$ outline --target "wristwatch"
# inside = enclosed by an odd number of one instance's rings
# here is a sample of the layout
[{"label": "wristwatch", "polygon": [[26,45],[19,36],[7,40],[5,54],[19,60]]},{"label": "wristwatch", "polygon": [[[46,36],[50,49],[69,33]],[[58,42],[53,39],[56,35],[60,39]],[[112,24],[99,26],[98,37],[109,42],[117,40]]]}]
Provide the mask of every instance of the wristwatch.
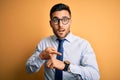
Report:
[{"label": "wristwatch", "polygon": [[64,71],[70,71],[70,66],[69,68],[70,62],[66,60],[67,61],[64,61],[65,66],[63,70]]}]

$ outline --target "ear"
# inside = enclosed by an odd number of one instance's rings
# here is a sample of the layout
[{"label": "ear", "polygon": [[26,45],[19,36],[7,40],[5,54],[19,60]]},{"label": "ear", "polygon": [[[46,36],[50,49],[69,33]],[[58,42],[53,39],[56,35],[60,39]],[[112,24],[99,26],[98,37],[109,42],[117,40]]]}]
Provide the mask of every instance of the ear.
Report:
[{"label": "ear", "polygon": [[72,21],[70,18],[69,25],[71,25]]},{"label": "ear", "polygon": [[51,19],[49,22],[51,28],[52,26],[52,24]]}]

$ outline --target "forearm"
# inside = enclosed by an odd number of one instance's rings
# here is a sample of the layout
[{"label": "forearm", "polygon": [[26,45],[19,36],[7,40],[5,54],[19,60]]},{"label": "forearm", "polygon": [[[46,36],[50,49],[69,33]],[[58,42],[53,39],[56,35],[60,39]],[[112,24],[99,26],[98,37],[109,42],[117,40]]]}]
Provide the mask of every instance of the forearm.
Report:
[{"label": "forearm", "polygon": [[81,66],[70,64],[70,72],[74,74],[78,74],[78,77],[80,77],[84,80],[99,80],[100,76],[99,74],[99,70],[96,68],[92,66]]},{"label": "forearm", "polygon": [[40,53],[37,52],[35,53],[27,60],[26,67],[26,71],[29,73],[37,72],[40,68],[44,62],[39,56],[38,54]]}]

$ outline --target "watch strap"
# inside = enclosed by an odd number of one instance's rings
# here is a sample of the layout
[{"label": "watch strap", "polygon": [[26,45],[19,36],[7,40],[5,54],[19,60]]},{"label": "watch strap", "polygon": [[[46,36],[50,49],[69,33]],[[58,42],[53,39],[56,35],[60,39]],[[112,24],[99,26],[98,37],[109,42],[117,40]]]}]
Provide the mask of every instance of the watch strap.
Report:
[{"label": "watch strap", "polygon": [[70,64],[69,64],[64,61],[65,66],[63,70],[64,71],[68,71],[68,68]]}]

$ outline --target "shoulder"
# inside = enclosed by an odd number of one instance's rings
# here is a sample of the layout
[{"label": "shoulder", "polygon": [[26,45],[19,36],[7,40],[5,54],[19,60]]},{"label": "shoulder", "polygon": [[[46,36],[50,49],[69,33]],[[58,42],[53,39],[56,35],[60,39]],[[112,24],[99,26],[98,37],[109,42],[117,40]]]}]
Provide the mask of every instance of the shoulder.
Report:
[{"label": "shoulder", "polygon": [[43,50],[48,46],[54,41],[54,40],[53,36],[54,38],[53,34],[52,36],[49,36],[41,39],[38,44],[37,47],[38,48]]},{"label": "shoulder", "polygon": [[75,43],[79,45],[79,46],[88,47],[86,46],[91,46],[90,42],[86,39],[79,36],[73,35],[74,39],[73,37],[73,44],[75,44]]},{"label": "shoulder", "polygon": [[91,43],[86,39],[78,36],[75,36],[75,40],[77,40],[73,42],[75,42],[83,49],[81,50],[86,50],[93,51]]},{"label": "shoulder", "polygon": [[77,42],[84,43],[88,43],[90,42],[86,39],[79,36],[73,35],[74,39],[73,40]]},{"label": "shoulder", "polygon": [[48,41],[52,41],[56,38],[54,37],[56,36],[52,35],[41,39],[40,42],[41,43],[50,42]]}]

